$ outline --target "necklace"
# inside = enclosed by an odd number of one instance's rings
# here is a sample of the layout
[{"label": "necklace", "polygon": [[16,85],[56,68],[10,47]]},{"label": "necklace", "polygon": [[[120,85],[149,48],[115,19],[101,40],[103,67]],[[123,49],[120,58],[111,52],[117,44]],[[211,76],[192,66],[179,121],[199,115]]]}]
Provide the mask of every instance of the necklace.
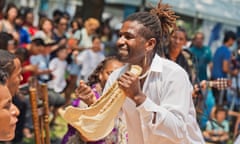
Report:
[{"label": "necklace", "polygon": [[139,76],[139,79],[142,79],[146,77],[149,73],[149,71],[150,73],[149,68],[143,75]]}]

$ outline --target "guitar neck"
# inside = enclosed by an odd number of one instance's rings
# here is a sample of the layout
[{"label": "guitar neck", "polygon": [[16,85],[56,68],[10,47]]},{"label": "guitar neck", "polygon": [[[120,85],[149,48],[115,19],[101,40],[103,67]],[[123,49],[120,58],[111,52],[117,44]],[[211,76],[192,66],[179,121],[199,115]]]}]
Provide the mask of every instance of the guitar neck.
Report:
[{"label": "guitar neck", "polygon": [[223,90],[229,88],[231,85],[231,81],[227,79],[221,78],[216,80],[210,81],[206,81],[206,85],[207,87],[216,88],[220,90]]}]

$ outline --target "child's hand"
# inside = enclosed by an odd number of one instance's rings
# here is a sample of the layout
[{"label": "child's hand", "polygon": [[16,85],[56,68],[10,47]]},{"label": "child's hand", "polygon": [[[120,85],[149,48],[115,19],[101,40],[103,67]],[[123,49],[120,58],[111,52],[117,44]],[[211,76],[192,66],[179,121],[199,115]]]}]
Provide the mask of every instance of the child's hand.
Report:
[{"label": "child's hand", "polygon": [[83,81],[80,81],[79,87],[75,90],[76,96],[79,98],[89,106],[95,102],[96,102],[96,97],[90,86],[86,85]]}]

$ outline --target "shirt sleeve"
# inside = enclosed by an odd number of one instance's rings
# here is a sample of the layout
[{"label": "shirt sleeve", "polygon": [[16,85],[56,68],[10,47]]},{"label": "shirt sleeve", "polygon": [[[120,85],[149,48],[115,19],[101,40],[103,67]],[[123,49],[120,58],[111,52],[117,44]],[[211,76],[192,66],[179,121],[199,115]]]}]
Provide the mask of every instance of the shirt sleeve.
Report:
[{"label": "shirt sleeve", "polygon": [[85,61],[83,60],[87,60],[87,56],[88,50],[85,50],[79,54],[76,58],[76,62],[79,66],[80,65]]},{"label": "shirt sleeve", "polygon": [[56,63],[56,59],[54,59],[50,61],[49,65],[49,69],[54,71],[55,69]]},{"label": "shirt sleeve", "polygon": [[225,60],[230,61],[231,57],[231,52],[227,50],[223,51],[224,56],[223,54],[223,60]]},{"label": "shirt sleeve", "polygon": [[[165,137],[168,139],[174,139],[174,141],[178,141],[180,143],[188,136],[187,124],[191,124],[192,120],[188,119],[189,111],[191,103],[191,97],[192,87],[188,79],[187,73],[180,69],[170,73],[166,79],[167,81],[162,85],[162,89],[161,104],[159,105],[155,103],[147,96],[147,97],[144,103],[137,107],[141,118],[141,122],[144,127],[148,129],[152,134],[162,136],[160,137]],[[191,117],[194,119],[196,117]]]},{"label": "shirt sleeve", "polygon": [[213,129],[212,126],[211,122],[209,121],[207,121],[206,128],[206,130],[211,131]]}]

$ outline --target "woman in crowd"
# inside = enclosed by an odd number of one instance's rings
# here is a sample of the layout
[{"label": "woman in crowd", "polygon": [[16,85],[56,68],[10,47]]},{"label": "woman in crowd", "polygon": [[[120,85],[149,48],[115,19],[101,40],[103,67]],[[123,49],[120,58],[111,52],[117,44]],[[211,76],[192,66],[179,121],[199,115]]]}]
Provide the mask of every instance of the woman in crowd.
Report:
[{"label": "woman in crowd", "polygon": [[171,33],[170,40],[165,57],[172,61],[173,61],[178,64],[188,73],[190,81],[193,83],[195,82],[196,74],[195,76],[195,71],[193,63],[193,55],[188,51],[183,49],[187,41],[187,34],[184,28],[178,27]]},{"label": "woman in crowd", "polygon": [[14,37],[14,40],[19,41],[19,35],[15,28],[15,20],[18,14],[18,10],[16,6],[13,4],[9,4],[6,10],[5,14],[4,19],[0,21],[0,32],[6,32],[10,34]]}]

